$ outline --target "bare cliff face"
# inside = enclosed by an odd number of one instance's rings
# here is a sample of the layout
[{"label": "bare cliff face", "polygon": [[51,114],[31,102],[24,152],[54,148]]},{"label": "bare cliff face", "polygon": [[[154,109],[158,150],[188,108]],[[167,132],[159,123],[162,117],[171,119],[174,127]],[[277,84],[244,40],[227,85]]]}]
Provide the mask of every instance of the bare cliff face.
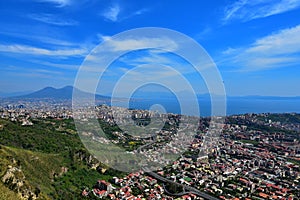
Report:
[{"label": "bare cliff face", "polygon": [[40,192],[38,188],[33,188],[29,185],[23,172],[20,166],[13,166],[9,165],[4,175],[3,177],[2,175],[1,181],[10,189],[17,193],[20,198],[26,200],[34,200],[38,198]]},{"label": "bare cliff face", "polygon": [[75,158],[81,162],[83,162],[87,164],[87,166],[91,168],[92,169],[97,169],[97,168],[101,163],[93,156],[86,151],[84,150],[80,150],[75,153]]}]

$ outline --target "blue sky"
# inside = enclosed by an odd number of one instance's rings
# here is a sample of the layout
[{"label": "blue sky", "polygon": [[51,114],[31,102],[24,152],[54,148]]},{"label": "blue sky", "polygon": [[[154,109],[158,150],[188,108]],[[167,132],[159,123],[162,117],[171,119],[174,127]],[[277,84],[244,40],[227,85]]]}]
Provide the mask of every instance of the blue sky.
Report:
[{"label": "blue sky", "polygon": [[[196,40],[208,53],[217,65],[223,79],[227,95],[263,95],[286,96],[300,96],[300,0],[250,0],[176,1],[167,0],[157,1],[149,1],[127,0],[122,1],[86,0],[12,0],[8,1],[0,1],[0,92],[33,91],[47,86],[60,87],[68,85],[73,85],[77,72],[85,57],[100,43],[123,31],[135,28],[146,27],[161,27],[176,30]],[[158,56],[145,51],[139,54],[133,53],[123,57],[112,66],[110,71],[106,73],[105,81],[98,91],[108,95],[114,81],[124,73],[124,59],[130,59],[135,62],[137,58],[144,58],[144,63],[148,60],[157,60],[164,58],[173,59],[171,64],[178,63],[188,71],[189,67],[170,55],[160,54]],[[190,74],[188,78],[196,85],[198,80],[200,85],[195,93],[206,93],[204,84],[198,77]],[[158,77],[166,72],[162,69],[159,74],[153,74]],[[145,70],[140,72],[146,74]]]}]

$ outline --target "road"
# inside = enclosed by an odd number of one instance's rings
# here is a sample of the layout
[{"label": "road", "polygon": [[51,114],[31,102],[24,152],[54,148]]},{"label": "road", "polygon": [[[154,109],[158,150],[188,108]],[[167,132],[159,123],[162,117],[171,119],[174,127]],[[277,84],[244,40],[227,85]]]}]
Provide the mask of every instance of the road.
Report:
[{"label": "road", "polygon": [[[192,193],[197,195],[205,199],[210,200],[220,200],[217,198],[212,196],[200,191],[200,190],[197,189],[190,186],[189,186],[172,181],[157,174],[153,172],[147,168],[143,168],[142,170],[146,173],[160,181],[170,183],[183,187],[185,190],[186,191],[191,191],[188,193]],[[181,194],[185,194],[188,192],[184,192]],[[173,195],[177,195],[179,194],[175,194]]]}]

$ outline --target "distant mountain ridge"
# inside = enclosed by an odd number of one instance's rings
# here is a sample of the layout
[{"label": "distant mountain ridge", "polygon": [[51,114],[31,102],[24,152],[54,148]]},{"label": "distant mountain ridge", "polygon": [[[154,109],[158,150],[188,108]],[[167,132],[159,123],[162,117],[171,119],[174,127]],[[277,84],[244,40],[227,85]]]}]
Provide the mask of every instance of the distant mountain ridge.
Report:
[{"label": "distant mountain ridge", "polygon": [[[10,99],[46,99],[63,100],[61,99],[71,100],[72,98],[73,91],[76,91],[77,94],[81,94],[86,96],[90,96],[95,94],[85,92],[71,86],[64,86],[66,87],[58,88],[50,87],[46,87],[37,91],[25,94],[26,95],[11,96],[3,97]],[[247,96],[226,96],[227,101],[246,100],[299,100],[300,96],[289,97],[273,96],[266,96],[252,95]],[[142,100],[163,99],[167,100],[167,99],[171,100],[176,98],[175,94],[163,92],[157,92],[151,91],[153,92],[143,92],[136,94],[134,94],[131,98],[138,100]],[[198,100],[210,100],[211,96],[207,93],[203,94],[196,94]],[[96,99],[106,100],[110,100],[112,97],[96,94],[95,95]],[[183,91],[182,95],[186,94]],[[122,99],[122,97],[119,98]]]},{"label": "distant mountain ridge", "polygon": [[[88,95],[92,95],[92,94],[85,92],[73,87],[74,86],[66,86],[62,88],[60,88],[46,87],[42,89],[35,92],[33,92],[29,94],[13,97],[10,98],[23,99],[50,99],[61,100],[63,99],[70,100],[72,99],[73,91],[75,91],[78,93],[76,94]],[[95,96],[96,99],[110,99],[110,97],[97,94]]]},{"label": "distant mountain ridge", "polygon": [[[253,95],[237,96],[225,95],[227,101],[236,100],[299,100],[300,96],[271,96]],[[177,93],[173,93],[169,92],[160,92],[162,91],[156,92],[152,91],[150,92],[141,92],[134,94],[133,93],[133,98],[140,99],[163,99],[167,100],[167,99],[171,100],[175,98]],[[192,94],[195,95],[198,99],[199,100],[209,100],[212,98],[210,97],[222,98],[222,95],[212,95],[208,93],[204,93],[200,94]],[[179,92],[178,93],[182,96],[191,96],[192,93],[183,91]]]}]

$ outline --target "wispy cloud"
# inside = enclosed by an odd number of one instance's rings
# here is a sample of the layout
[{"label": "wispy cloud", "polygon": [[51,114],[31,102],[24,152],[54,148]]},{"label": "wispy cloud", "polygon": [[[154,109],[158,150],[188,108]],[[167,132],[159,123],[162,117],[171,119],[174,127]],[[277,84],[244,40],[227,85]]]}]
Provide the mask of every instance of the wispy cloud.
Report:
[{"label": "wispy cloud", "polygon": [[[25,26],[24,28],[20,29],[16,28],[4,30],[0,30],[0,36],[2,35],[7,36],[13,38],[14,41],[16,39],[14,38],[20,39],[26,43],[30,43],[34,44],[35,43],[41,45],[45,45],[52,48],[52,49],[56,48],[57,49],[69,49],[84,48],[89,49],[93,48],[95,44],[94,43],[93,41],[87,41],[75,42],[70,40],[68,36],[58,33],[51,34],[51,32],[47,33],[42,33],[35,30],[30,30],[29,26]],[[98,37],[97,39],[98,39],[97,43],[98,43],[101,38],[102,41],[102,38]]]},{"label": "wispy cloud", "polygon": [[123,40],[115,40],[117,39],[112,40],[108,37],[103,38],[106,40],[110,40],[108,43],[108,50],[114,52],[119,51],[123,51],[135,49],[141,49],[154,47],[152,48],[164,48],[170,50],[170,51],[175,50],[179,47],[178,46],[177,42],[169,38],[164,37],[150,38],[135,38]]},{"label": "wispy cloud", "polygon": [[[101,34],[97,34],[99,39],[104,42],[101,46],[93,51],[93,53],[87,56],[86,60],[90,66],[98,71],[98,66],[105,66],[105,61],[112,56],[116,56],[121,52],[131,51],[141,49],[150,49],[154,48],[159,49],[164,49],[164,51],[173,51],[178,49],[178,45],[177,42],[169,38],[165,37],[141,38],[142,37],[122,38],[113,38],[109,36],[105,36]],[[136,63],[142,60],[135,60]],[[151,58],[149,57],[152,61],[152,55]]]},{"label": "wispy cloud", "polygon": [[212,31],[212,28],[208,27],[205,27],[205,28],[195,35],[194,38],[198,40],[202,40],[207,38]]},{"label": "wispy cloud", "polygon": [[106,19],[110,21],[114,22],[118,21],[118,17],[121,10],[119,4],[114,4],[114,5],[110,7],[102,13],[102,16]]},{"label": "wispy cloud", "polygon": [[230,48],[223,52],[224,60],[218,65],[227,65],[240,67],[244,71],[259,70],[278,67],[282,67],[295,65],[299,65],[300,61],[300,36],[300,25],[294,27],[281,30],[277,32],[259,39],[258,39],[253,43],[246,47],[236,48]]},{"label": "wispy cloud", "polygon": [[143,8],[141,9],[140,9],[132,13],[132,15],[139,15],[143,14],[149,10],[150,9]]},{"label": "wispy cloud", "polygon": [[63,75],[63,73],[59,71],[54,70],[50,70],[41,68],[27,68],[12,65],[8,66],[3,66],[0,70],[4,72],[2,73],[17,75],[17,76],[28,77],[34,77],[47,78],[51,78]]},{"label": "wispy cloud", "polygon": [[[155,65],[168,66],[178,71],[182,74],[186,74],[195,72],[195,71],[192,65],[188,64],[189,63],[169,53],[157,51],[155,50],[148,50],[148,51],[144,53],[140,53],[139,55],[129,56],[129,55],[121,57],[120,60],[122,62],[126,65],[136,66],[145,65]],[[174,76],[170,73],[171,74],[166,74],[162,72],[160,73],[165,77],[170,76]],[[156,72],[159,73],[161,72]]]},{"label": "wispy cloud", "polygon": [[83,48],[65,49],[57,49],[53,50],[41,48],[30,46],[15,44],[17,45],[6,45],[0,44],[0,52],[12,53],[28,55],[50,56],[63,56],[61,57],[68,56],[84,56],[88,53],[87,49]]},{"label": "wispy cloud", "polygon": [[245,21],[249,21],[255,19],[262,18],[282,13],[299,8],[300,6],[300,1],[298,0],[243,0],[239,0],[234,2],[234,3],[227,6],[224,11],[224,15],[223,19],[222,19],[224,23],[228,23],[227,22],[235,19]]},{"label": "wispy cloud", "polygon": [[63,19],[57,16],[58,15],[48,14],[32,14],[27,16],[29,17],[29,18],[34,20],[49,24],[60,26],[73,26],[78,24],[78,22],[70,19]]},{"label": "wispy cloud", "polygon": [[41,66],[40,65],[49,67],[54,68],[68,70],[77,71],[80,66],[80,63],[74,64],[76,63],[72,64],[71,63],[67,64],[63,64],[54,62],[50,62],[42,60],[43,61],[39,60],[28,60],[32,63],[36,65],[37,65]]},{"label": "wispy cloud", "polygon": [[36,0],[39,2],[48,2],[54,4],[58,7],[63,7],[67,6],[71,4],[71,0]]},{"label": "wispy cloud", "polygon": [[[143,8],[136,10],[132,12],[123,12],[124,11],[119,4],[115,4],[111,6],[102,13],[101,14],[106,20],[114,22],[119,22],[133,17],[139,15],[141,15],[149,11],[149,9],[145,8]],[[122,11],[122,15],[121,14]]]},{"label": "wispy cloud", "polygon": [[149,11],[149,9],[143,8],[138,10],[137,10],[133,12],[126,16],[127,17],[122,18],[122,20],[126,19],[139,15],[141,15]]}]

